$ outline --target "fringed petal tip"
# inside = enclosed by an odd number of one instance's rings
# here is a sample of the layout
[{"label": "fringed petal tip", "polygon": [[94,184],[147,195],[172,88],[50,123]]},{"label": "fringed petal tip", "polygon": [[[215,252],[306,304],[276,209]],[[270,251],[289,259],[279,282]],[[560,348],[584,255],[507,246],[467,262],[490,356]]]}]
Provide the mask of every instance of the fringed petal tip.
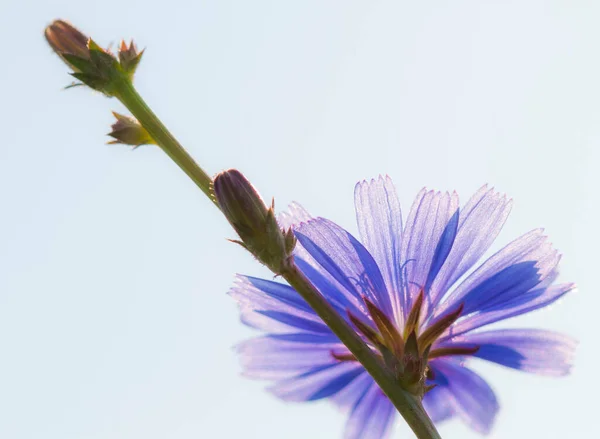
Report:
[{"label": "fringed petal tip", "polygon": [[299,203],[294,201],[288,205],[287,209],[279,213],[277,220],[281,228],[286,229],[291,228],[295,228],[301,223],[309,221],[312,217],[308,211]]},{"label": "fringed petal tip", "polygon": [[355,185],[354,192],[355,194],[364,187],[368,187],[375,184],[390,185],[394,186],[392,178],[387,174],[379,174],[378,176],[369,179],[365,179],[358,181]]},{"label": "fringed petal tip", "polygon": [[295,225],[294,229],[296,229],[293,231],[297,231],[301,233],[305,228],[313,225],[318,223],[322,221],[328,221],[324,218],[319,216],[315,217],[312,217],[302,221]]},{"label": "fringed petal tip", "polygon": [[233,298],[237,304],[240,311],[244,309],[253,309],[252,302],[251,298],[249,297],[249,293],[253,288],[252,284],[249,282],[248,277],[240,274],[235,274],[234,277],[233,284],[226,294]]}]

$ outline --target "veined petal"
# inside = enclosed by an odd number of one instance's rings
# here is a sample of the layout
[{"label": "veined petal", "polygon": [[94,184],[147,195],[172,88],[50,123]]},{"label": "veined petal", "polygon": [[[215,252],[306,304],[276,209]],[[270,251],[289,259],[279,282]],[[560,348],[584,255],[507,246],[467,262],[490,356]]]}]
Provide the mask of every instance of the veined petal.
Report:
[{"label": "veined petal", "polygon": [[575,340],[565,335],[549,331],[533,329],[506,329],[467,334],[448,341],[443,344],[449,346],[453,344],[472,344],[480,347],[474,356],[512,368],[528,372],[552,376],[562,376],[568,374],[572,366],[575,349],[577,344]]},{"label": "veined petal", "polygon": [[[405,318],[412,306],[413,300],[425,286],[431,271],[432,265],[440,239],[444,234],[451,219],[458,209],[458,197],[456,193],[450,194],[423,190],[417,195],[407,219],[402,243],[401,258],[403,265],[402,269],[404,274],[404,312]],[[431,282],[436,279],[430,279]]]},{"label": "veined petal", "polygon": [[457,232],[459,220],[459,210],[456,210],[446,225],[440,237],[433,256],[430,269],[425,282],[424,291],[428,292],[428,302],[431,302],[430,291],[431,286],[437,277],[442,267],[445,263],[453,247]]},{"label": "veined petal", "polygon": [[477,311],[482,312],[488,311],[499,305],[507,304],[516,299],[538,285],[541,279],[537,269],[535,261],[528,261],[514,264],[507,267],[483,281],[463,296],[462,301],[465,305],[463,314],[467,315]]},{"label": "veined petal", "polygon": [[388,436],[389,430],[395,415],[394,407],[375,382],[373,381],[358,398],[354,404],[349,415],[344,434],[344,439],[383,439]]},{"label": "veined petal", "polygon": [[486,186],[479,189],[469,200],[461,210],[457,233],[450,253],[432,285],[430,290],[431,306],[435,307],[452,285],[475,264],[490,246],[502,228],[510,212],[512,205],[512,200],[508,200],[507,197]]},{"label": "veined petal", "polygon": [[311,258],[312,264],[300,257],[295,258],[296,265],[309,280],[334,307],[338,312],[341,315],[345,318],[348,310],[357,315],[364,314],[363,301],[357,298],[354,294],[349,292],[342,286],[324,269],[314,261],[310,255],[306,254],[307,258]]},{"label": "veined petal", "polygon": [[254,324],[259,320],[257,316],[263,316],[288,326],[297,330],[303,330],[326,334],[330,332],[329,328],[324,323],[307,318],[299,315],[295,312],[286,312],[266,310],[254,310],[249,319],[244,320],[245,323],[252,327],[259,328]]},{"label": "veined petal", "polygon": [[513,301],[518,300],[519,296],[533,289],[554,273],[560,257],[557,253],[539,228],[526,234],[509,244],[487,260],[474,272],[463,281],[437,309],[435,314],[440,315],[449,308],[464,302],[465,308],[465,313],[490,311],[499,307],[509,307]]},{"label": "veined petal", "polygon": [[373,378],[365,371],[355,379],[347,386],[331,397],[331,401],[337,406],[345,412],[351,411],[357,402],[374,383]]},{"label": "veined petal", "polygon": [[539,309],[549,305],[559,299],[567,293],[576,290],[574,283],[566,284],[552,285],[548,287],[542,286],[524,294],[517,300],[515,305],[484,313],[470,315],[460,320],[451,327],[450,336],[457,336],[492,323]]},{"label": "veined petal", "polygon": [[295,230],[296,237],[302,246],[319,264],[325,270],[344,288],[357,300],[361,300],[362,295],[366,296],[388,315],[392,312],[390,298],[380,271],[375,261],[368,251],[349,233],[334,223],[322,218],[317,218],[303,224]]},{"label": "veined petal", "polygon": [[302,374],[314,368],[339,363],[332,357],[332,351],[346,351],[344,345],[332,334],[328,336],[318,336],[314,334],[304,334],[286,334],[280,338],[276,336],[268,336],[251,339],[241,343],[236,348],[240,358],[244,376],[255,379],[276,380],[288,379]]},{"label": "veined petal", "polygon": [[249,326],[271,332],[290,332],[305,331],[326,334],[332,333],[329,329],[294,289],[286,285],[271,281],[238,275],[234,286],[229,293],[240,305],[240,312],[242,321]]},{"label": "veined petal", "polygon": [[358,183],[355,187],[354,195],[356,216],[361,241],[373,257],[380,269],[388,290],[392,296],[391,302],[395,317],[397,322],[401,322],[403,305],[402,282],[400,252],[402,241],[402,215],[399,200],[394,186],[390,178],[380,176],[377,180],[363,181]]},{"label": "veined petal", "polygon": [[442,375],[447,382],[448,395],[452,396],[451,402],[457,414],[468,424],[475,430],[486,435],[490,431],[499,408],[497,400],[493,391],[485,381],[476,373],[456,362],[445,360],[434,360],[430,363],[434,364],[436,374]]},{"label": "veined petal", "polygon": [[361,374],[365,371],[360,364],[355,362],[337,362],[328,364],[316,366],[302,373],[287,379],[279,381],[269,388],[271,392],[280,398],[287,401],[311,401],[331,397],[341,390]]}]

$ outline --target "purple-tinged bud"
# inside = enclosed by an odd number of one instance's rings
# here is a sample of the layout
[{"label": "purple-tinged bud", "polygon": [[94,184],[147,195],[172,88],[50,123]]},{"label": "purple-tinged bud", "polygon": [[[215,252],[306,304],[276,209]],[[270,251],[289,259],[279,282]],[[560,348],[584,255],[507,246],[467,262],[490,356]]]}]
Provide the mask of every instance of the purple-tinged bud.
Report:
[{"label": "purple-tinged bud", "polygon": [[122,40],[118,53],[118,55],[121,67],[126,74],[131,78],[132,78],[139,63],[143,54],[144,50],[138,52],[135,43],[131,39],[129,46]]},{"label": "purple-tinged bud", "polygon": [[241,239],[241,241],[235,241],[244,247],[263,263],[275,272],[280,273],[292,254],[294,241],[288,232],[284,234],[276,220],[273,202],[268,208],[253,186],[238,170],[230,169],[217,175],[213,182],[216,200],[222,211]]},{"label": "purple-tinged bud", "polygon": [[111,127],[112,131],[108,135],[116,139],[107,143],[111,144],[125,144],[137,147],[146,144],[155,144],[154,140],[135,118],[118,114],[120,113],[113,112],[113,114],[117,120]]},{"label": "purple-tinged bud", "polygon": [[67,22],[62,20],[56,20],[46,28],[44,34],[47,41],[51,47],[74,71],[78,71],[77,67],[69,63],[64,57],[64,55],[72,55],[84,59],[90,60],[88,45],[89,38],[73,26]]},{"label": "purple-tinged bud", "polygon": [[115,57],[109,52],[100,47],[91,39],[64,20],[56,20],[45,29],[45,37],[51,47],[73,71],[72,76],[91,88],[102,92],[108,96],[114,95],[116,82],[125,77],[124,73]]}]

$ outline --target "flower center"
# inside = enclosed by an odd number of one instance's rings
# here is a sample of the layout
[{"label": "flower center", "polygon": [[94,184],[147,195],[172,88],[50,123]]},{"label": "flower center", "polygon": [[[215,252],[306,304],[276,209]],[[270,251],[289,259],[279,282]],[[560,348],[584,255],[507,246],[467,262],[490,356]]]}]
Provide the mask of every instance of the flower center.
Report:
[{"label": "flower center", "polygon": [[[460,316],[463,310],[463,304],[420,329],[424,297],[424,293],[422,289],[410,311],[402,331],[371,301],[365,296],[362,296],[372,322],[348,312],[349,319],[371,348],[380,355],[383,361],[396,377],[403,388],[411,393],[420,397],[433,388],[436,384],[428,385],[425,381],[434,379],[434,374],[428,363],[431,359],[444,356],[457,355],[471,355],[478,351],[479,346],[457,346],[432,348],[434,343]],[[358,361],[350,352],[337,352],[332,351],[331,356],[340,361]]]}]

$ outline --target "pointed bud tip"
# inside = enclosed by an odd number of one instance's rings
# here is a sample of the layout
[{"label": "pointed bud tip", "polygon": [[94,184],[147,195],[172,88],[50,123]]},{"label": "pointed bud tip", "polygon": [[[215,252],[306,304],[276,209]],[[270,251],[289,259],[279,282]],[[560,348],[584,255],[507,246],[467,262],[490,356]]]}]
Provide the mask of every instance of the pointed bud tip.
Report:
[{"label": "pointed bud tip", "polygon": [[144,50],[138,52],[137,47],[132,39],[129,44],[129,45],[122,39],[119,49],[118,54],[120,65],[123,71],[132,79],[137,68],[143,54]]}]

